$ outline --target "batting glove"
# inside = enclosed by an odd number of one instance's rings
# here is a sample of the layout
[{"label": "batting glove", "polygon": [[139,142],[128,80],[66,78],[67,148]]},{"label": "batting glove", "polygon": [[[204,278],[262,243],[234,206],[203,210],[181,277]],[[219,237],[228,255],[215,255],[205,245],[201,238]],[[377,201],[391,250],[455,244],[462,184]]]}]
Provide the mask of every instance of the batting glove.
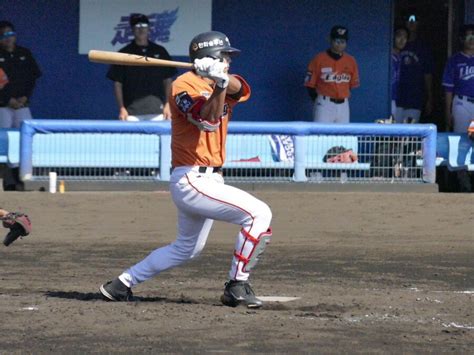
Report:
[{"label": "batting glove", "polygon": [[204,57],[206,58],[196,59],[194,61],[194,67],[197,73],[201,76],[208,77],[208,74],[211,66],[216,60],[216,59],[209,57]]},{"label": "batting glove", "polygon": [[215,81],[217,86],[223,89],[227,88],[227,87],[229,83],[229,77],[227,73],[228,68],[228,64],[224,62],[218,61],[219,62],[214,62],[211,66],[209,72],[209,77]]},{"label": "batting glove", "polygon": [[200,131],[208,132],[212,132],[216,131],[219,127],[221,123],[221,122],[220,118],[218,121],[212,122],[201,118],[195,117],[191,116],[193,115],[188,114],[187,117],[188,121],[197,126]]},{"label": "batting glove", "polygon": [[204,77],[209,78],[215,81],[217,86],[223,89],[227,87],[229,83],[229,78],[227,72],[229,65],[219,59],[209,58],[211,57],[206,57],[199,59],[195,59],[194,63],[194,67],[197,74]]}]

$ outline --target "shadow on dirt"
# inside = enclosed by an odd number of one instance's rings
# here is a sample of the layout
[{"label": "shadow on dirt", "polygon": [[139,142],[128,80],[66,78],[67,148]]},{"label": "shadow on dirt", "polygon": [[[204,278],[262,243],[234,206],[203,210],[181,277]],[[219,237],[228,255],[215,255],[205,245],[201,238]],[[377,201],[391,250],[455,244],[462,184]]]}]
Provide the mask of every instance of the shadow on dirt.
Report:
[{"label": "shadow on dirt", "polygon": [[[348,307],[338,305],[322,304],[311,306],[293,306],[276,302],[267,302],[260,310],[253,310],[250,312],[263,311],[299,311],[295,316],[304,317],[338,318],[342,314],[348,310]],[[126,303],[153,303],[176,304],[189,304],[204,305],[216,307],[225,307],[215,299],[193,299],[183,295],[178,298],[134,296],[134,300]],[[48,291],[43,294],[47,297],[81,301],[97,301],[112,302],[103,297],[100,293],[91,293],[72,291]],[[240,308],[244,308],[242,305]]]},{"label": "shadow on dirt", "polygon": [[[104,298],[100,293],[91,293],[72,291],[48,291],[43,294],[47,297],[83,301],[95,301],[100,300],[109,302],[109,300]],[[183,295],[178,298],[154,297],[150,297],[134,296],[134,300],[127,303],[142,302],[171,303],[178,304],[203,304],[223,306],[220,304],[215,304],[209,301],[205,300],[195,300]]]}]

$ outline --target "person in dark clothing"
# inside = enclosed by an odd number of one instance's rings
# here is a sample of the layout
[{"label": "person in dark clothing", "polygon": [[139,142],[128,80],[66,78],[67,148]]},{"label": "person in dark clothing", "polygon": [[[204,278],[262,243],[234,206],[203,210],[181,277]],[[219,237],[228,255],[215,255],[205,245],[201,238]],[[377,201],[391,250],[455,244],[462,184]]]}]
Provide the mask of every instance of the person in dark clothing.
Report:
[{"label": "person in dark clothing", "polygon": [[[172,77],[178,72],[175,68],[167,67],[148,67],[112,65],[107,74],[107,78],[114,81],[114,91],[119,109],[119,119],[127,121],[158,120],[171,119],[171,112],[167,101],[170,94]],[[167,60],[172,60],[165,48],[149,41],[148,37],[149,33],[149,19],[144,14],[133,14],[130,18],[130,24],[135,38],[132,42],[118,52],[133,54],[153,58],[157,58]]]},{"label": "person in dark clothing", "polygon": [[5,74],[7,83],[0,91],[0,128],[19,128],[23,120],[28,119],[32,119],[29,104],[35,85],[37,79],[41,76],[41,72],[31,52],[26,48],[16,44],[17,38],[13,24],[7,21],[0,21],[0,68]]},{"label": "person in dark clothing", "polygon": [[426,116],[431,115],[433,108],[433,59],[430,47],[419,36],[419,27],[423,24],[416,10],[411,9],[405,13],[403,18],[405,27],[409,30],[409,35],[408,40],[405,46],[400,52],[400,69],[397,100],[397,118],[401,121],[407,123],[419,123],[422,112]]}]

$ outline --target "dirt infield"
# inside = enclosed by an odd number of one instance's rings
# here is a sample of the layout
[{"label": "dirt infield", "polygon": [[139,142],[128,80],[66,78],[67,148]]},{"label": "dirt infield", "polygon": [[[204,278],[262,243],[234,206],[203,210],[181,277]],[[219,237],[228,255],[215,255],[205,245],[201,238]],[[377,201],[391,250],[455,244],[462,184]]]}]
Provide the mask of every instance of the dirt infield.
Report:
[{"label": "dirt infield", "polygon": [[33,234],[9,247],[0,246],[0,353],[23,352],[33,353],[100,352],[145,353],[262,352],[285,353],[305,352],[332,353],[399,353],[440,352],[469,353],[474,349],[474,194],[318,193],[265,192],[256,194],[269,203],[274,213],[274,238],[263,259],[253,274],[252,282],[258,295],[302,297],[288,303],[267,303],[261,311],[224,307],[219,302],[229,265],[237,227],[216,223],[211,233],[208,244],[200,258],[138,286],[133,290],[140,301],[133,303],[114,303],[102,301],[97,287],[158,247],[173,240],[176,222],[175,209],[168,193],[70,193],[53,195],[39,192],[23,193],[0,193],[3,208],[26,211],[33,220]]}]

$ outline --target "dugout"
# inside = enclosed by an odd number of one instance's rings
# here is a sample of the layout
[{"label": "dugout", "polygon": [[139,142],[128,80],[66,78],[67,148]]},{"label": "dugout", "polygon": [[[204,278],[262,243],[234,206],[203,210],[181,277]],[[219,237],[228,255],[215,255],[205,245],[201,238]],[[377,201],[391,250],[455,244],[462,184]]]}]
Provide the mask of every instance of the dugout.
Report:
[{"label": "dugout", "polygon": [[[350,30],[348,52],[357,58],[361,74],[361,87],[354,91],[351,101],[352,122],[371,122],[375,119],[388,116],[389,108],[390,53],[393,22],[400,10],[409,3],[418,5],[426,12],[435,31],[431,31],[433,43],[443,54],[439,56],[438,72],[446,56],[445,43],[448,39],[448,17],[454,26],[462,21],[463,16],[472,21],[474,17],[474,5],[472,0],[459,1],[449,0],[361,0],[357,1],[345,0],[336,1],[288,0],[212,0],[212,28],[226,32],[236,46],[242,49],[243,55],[234,62],[234,70],[246,76],[253,87],[253,100],[236,111],[234,120],[249,121],[297,121],[311,120],[311,104],[303,85],[307,65],[316,52],[326,49],[329,29],[335,24],[345,24]],[[89,0],[54,1],[3,0],[0,12],[0,18],[12,21],[16,26],[19,42],[33,51],[44,73],[38,82],[31,106],[34,116],[40,118],[115,119],[117,115],[111,82],[105,79],[106,66],[89,63],[85,55],[78,55],[80,4]],[[184,0],[169,1],[171,7],[178,5]],[[187,60],[187,57],[173,57],[178,60]]]}]

